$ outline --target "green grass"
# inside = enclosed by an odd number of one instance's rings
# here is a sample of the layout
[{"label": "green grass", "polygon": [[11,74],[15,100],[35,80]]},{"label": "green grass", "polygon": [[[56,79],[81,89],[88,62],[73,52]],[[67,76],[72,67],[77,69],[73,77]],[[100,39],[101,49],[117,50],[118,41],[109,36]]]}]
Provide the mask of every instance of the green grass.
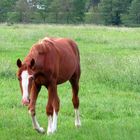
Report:
[{"label": "green grass", "polygon": [[[86,140],[139,140],[140,136],[140,28],[122,28],[85,25],[78,26],[58,25],[19,25],[7,26],[1,23],[0,28],[0,106],[0,139],[3,140],[47,140]],[[32,129],[31,119],[26,108],[21,105],[21,95],[19,85],[16,76],[17,67],[16,66],[16,60],[19,58],[24,59],[33,43],[46,36],[61,37],[68,37],[74,39],[78,44],[80,49],[82,73],[80,83],[80,90],[79,94],[80,100],[80,107],[82,126],[78,129],[74,127],[74,112],[71,100],[71,88],[68,82],[59,86],[58,90],[61,103],[61,106],[58,119],[58,128],[56,133],[50,136],[40,134]],[[47,90],[43,87],[38,98],[36,107],[37,117],[41,126],[47,130],[47,119],[45,111],[47,100]]]}]

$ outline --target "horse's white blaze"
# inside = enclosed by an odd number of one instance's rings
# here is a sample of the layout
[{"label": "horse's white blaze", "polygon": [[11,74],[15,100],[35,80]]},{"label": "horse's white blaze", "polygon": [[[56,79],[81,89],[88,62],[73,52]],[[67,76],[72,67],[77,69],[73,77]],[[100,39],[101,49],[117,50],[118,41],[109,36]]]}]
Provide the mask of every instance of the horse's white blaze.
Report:
[{"label": "horse's white blaze", "polygon": [[79,110],[77,109],[75,109],[75,126],[77,127],[81,126],[80,115],[79,114]]},{"label": "horse's white blaze", "polygon": [[26,70],[22,72],[21,76],[22,80],[21,85],[22,83],[23,97],[21,98],[28,100],[29,93],[28,92],[29,78],[30,76],[27,70]]}]

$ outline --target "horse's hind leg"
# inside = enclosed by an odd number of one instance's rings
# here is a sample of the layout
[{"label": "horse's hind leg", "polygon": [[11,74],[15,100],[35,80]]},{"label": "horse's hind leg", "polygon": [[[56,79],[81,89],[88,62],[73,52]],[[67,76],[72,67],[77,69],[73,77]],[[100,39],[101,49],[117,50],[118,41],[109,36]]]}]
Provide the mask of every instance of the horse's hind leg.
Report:
[{"label": "horse's hind leg", "polygon": [[79,77],[81,76],[77,76],[75,73],[72,78],[71,77],[70,82],[72,86],[72,91],[73,95],[72,100],[75,112],[75,126],[77,127],[81,126],[80,116],[79,111],[79,99],[78,95],[79,89]]}]

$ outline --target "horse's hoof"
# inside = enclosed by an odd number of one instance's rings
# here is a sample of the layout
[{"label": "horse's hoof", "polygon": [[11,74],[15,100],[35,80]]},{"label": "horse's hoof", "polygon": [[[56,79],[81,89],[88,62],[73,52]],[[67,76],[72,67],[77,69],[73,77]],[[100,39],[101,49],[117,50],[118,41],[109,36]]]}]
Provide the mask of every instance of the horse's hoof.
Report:
[{"label": "horse's hoof", "polygon": [[51,130],[50,132],[47,132],[47,134],[48,136],[52,134]]},{"label": "horse's hoof", "polygon": [[79,128],[80,126],[81,128],[81,122],[79,121],[80,122],[75,122],[75,127]]},{"label": "horse's hoof", "polygon": [[57,131],[55,130],[49,130],[48,132],[47,130],[47,135],[51,135],[55,133]]},{"label": "horse's hoof", "polygon": [[39,133],[40,133],[44,134],[45,132],[44,128],[40,127],[41,128],[35,128],[35,130]]},{"label": "horse's hoof", "polygon": [[82,126],[78,124],[74,126],[77,128],[80,128]]}]

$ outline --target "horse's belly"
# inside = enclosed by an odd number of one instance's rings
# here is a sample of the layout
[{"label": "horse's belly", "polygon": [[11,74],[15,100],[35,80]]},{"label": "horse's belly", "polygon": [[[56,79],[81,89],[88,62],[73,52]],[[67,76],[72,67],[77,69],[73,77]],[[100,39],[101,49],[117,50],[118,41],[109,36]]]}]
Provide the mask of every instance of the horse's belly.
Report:
[{"label": "horse's belly", "polygon": [[69,75],[64,76],[66,75],[59,77],[58,78],[57,83],[60,84],[65,82],[71,79],[72,75],[73,74]]}]

